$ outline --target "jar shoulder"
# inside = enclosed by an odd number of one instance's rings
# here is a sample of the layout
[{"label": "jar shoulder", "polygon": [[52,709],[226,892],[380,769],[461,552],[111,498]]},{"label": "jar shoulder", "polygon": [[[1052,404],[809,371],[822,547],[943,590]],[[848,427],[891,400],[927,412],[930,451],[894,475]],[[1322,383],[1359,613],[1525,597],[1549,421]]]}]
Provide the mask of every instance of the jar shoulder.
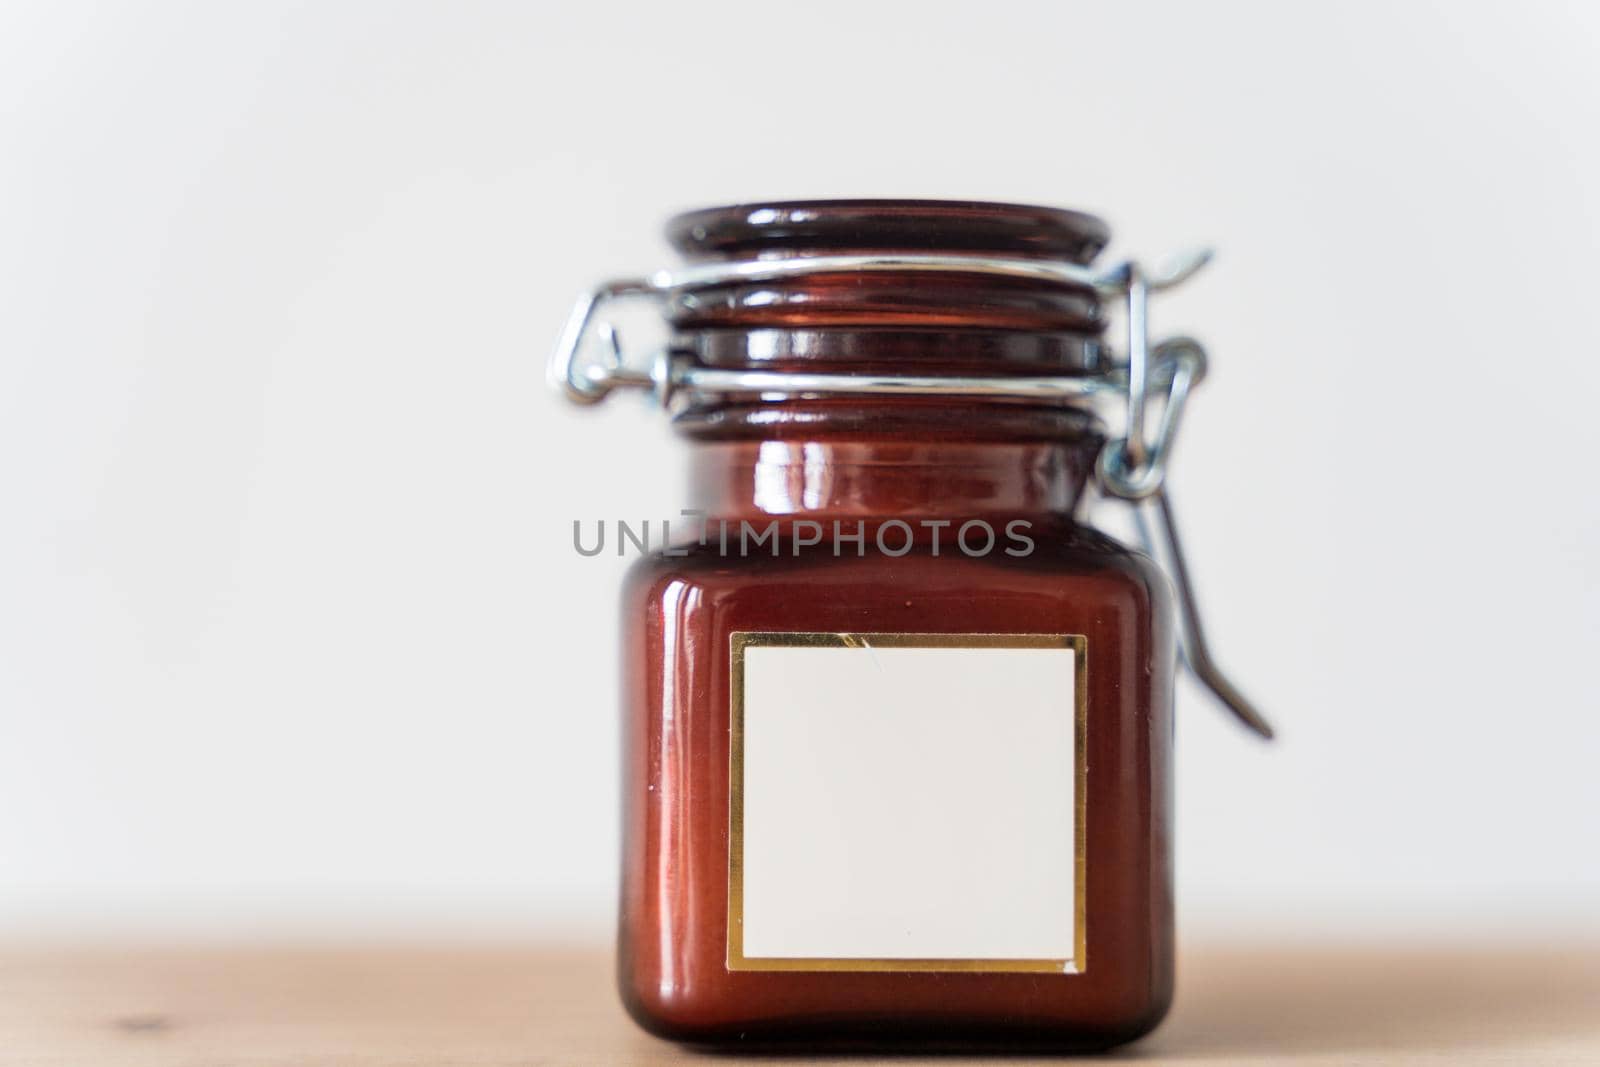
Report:
[{"label": "jar shoulder", "polygon": [[829,539],[797,549],[788,544],[741,552],[735,543],[725,550],[716,541],[640,556],[629,568],[623,586],[624,609],[636,611],[643,605],[668,614],[697,609],[762,604],[776,614],[830,606],[839,612],[881,615],[878,605],[898,604],[928,618],[980,614],[987,617],[1028,606],[1076,606],[1085,610],[1122,608],[1166,617],[1171,611],[1172,593],[1166,576],[1151,558],[1094,528],[1062,517],[1030,520],[1025,542],[997,543],[992,551],[974,556],[947,542],[936,546],[924,539],[896,556]]}]

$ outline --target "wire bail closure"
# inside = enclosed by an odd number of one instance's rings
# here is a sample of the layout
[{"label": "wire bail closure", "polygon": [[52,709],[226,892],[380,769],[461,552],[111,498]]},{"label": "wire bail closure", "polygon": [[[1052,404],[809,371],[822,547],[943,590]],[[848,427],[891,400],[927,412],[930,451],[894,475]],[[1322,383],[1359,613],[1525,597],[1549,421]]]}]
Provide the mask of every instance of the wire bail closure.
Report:
[{"label": "wire bail closure", "polygon": [[[751,393],[765,398],[896,395],[986,397],[1089,404],[1103,400],[1122,407],[1122,434],[1107,441],[1096,459],[1096,480],[1104,494],[1130,503],[1143,546],[1168,572],[1179,598],[1182,659],[1191,672],[1243,724],[1265,739],[1274,736],[1270,724],[1215,664],[1206,641],[1170,498],[1165,488],[1167,466],[1191,390],[1206,376],[1207,356],[1199,341],[1179,336],[1151,343],[1148,328],[1149,296],[1184,283],[1212,259],[1210,249],[1197,249],[1175,257],[1151,274],[1131,259],[1103,271],[1064,262],[1005,257],[908,253],[833,255],[697,264],[604,283],[578,297],[548,366],[550,383],[573,403],[592,406],[619,390],[650,391],[663,409],[671,409],[681,398]],[[1103,374],[1067,376],[882,375],[736,370],[703,367],[663,346],[643,368],[628,359],[618,332],[602,313],[608,304],[637,297],[663,302],[683,293],[731,283],[773,281],[813,274],[854,271],[917,271],[978,274],[1076,285],[1122,301],[1124,312],[1124,352]],[[592,333],[605,345],[601,359],[585,362],[581,357]],[[1153,434],[1149,428],[1153,400],[1160,406]]]}]

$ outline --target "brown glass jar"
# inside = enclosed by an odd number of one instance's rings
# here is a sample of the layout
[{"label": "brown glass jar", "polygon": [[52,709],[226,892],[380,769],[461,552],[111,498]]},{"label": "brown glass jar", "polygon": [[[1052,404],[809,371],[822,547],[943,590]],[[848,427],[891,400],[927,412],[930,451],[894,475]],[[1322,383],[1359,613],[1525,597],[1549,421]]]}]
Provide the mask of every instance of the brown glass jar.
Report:
[{"label": "brown glass jar", "polygon": [[995,204],[910,201],[824,201],[749,205],[690,213],[672,221],[668,236],[690,263],[677,279],[615,284],[604,295],[649,291],[665,297],[674,340],[651,379],[613,362],[584,372],[570,363],[593,310],[583,306],[558,375],[579,400],[653,379],[692,446],[692,505],[703,517],[684,541],[634,563],[623,594],[624,833],[618,981],[629,1012],[649,1031],[683,1041],[729,1045],[1106,1048],[1148,1032],[1166,1013],[1173,986],[1171,715],[1176,642],[1172,587],[1153,561],[1082,522],[1084,501],[1108,442],[1089,384],[1128,379],[1104,344],[1103,286],[1089,266],[1108,239],[1104,224],[1078,212]]}]

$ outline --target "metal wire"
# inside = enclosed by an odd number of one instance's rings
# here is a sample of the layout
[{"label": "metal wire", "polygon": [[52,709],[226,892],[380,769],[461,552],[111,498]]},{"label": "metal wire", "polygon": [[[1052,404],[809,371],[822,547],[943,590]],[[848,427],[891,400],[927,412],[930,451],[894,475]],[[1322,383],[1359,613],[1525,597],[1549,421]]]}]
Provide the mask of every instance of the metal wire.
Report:
[{"label": "metal wire", "polygon": [[[1181,255],[1151,273],[1130,260],[1103,271],[1069,263],[1000,257],[927,254],[832,255],[701,264],[605,283],[578,298],[549,364],[550,383],[574,403],[592,405],[618,390],[651,391],[664,409],[681,399],[747,394],[762,400],[823,396],[956,396],[1014,399],[1092,406],[1097,402],[1120,404],[1122,433],[1106,443],[1097,459],[1097,481],[1107,495],[1129,502],[1147,551],[1166,566],[1179,600],[1184,662],[1202,684],[1248,728],[1269,739],[1273,729],[1215,664],[1204,635],[1194,590],[1165,483],[1167,467],[1191,390],[1204,378],[1207,362],[1203,347],[1191,338],[1175,337],[1151,344],[1148,333],[1148,295],[1179,285],[1210,261],[1209,249]],[[1124,356],[1096,375],[1015,377],[842,374],[710,369],[663,349],[643,367],[628,359],[616,329],[600,316],[607,303],[630,298],[666,299],[712,286],[853,271],[920,271],[994,275],[1081,286],[1124,301]],[[605,342],[605,356],[587,364],[582,358],[591,331]],[[1147,430],[1153,400],[1161,411],[1153,434]]]}]

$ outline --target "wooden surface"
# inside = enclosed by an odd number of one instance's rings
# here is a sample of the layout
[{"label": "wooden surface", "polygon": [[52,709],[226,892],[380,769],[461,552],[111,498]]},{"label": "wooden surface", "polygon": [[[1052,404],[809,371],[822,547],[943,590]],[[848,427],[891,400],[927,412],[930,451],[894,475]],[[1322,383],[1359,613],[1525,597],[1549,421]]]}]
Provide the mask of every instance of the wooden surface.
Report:
[{"label": "wooden surface", "polygon": [[[46,949],[0,949],[0,1064],[7,1065],[355,1065],[616,1065],[703,1062],[730,1066],[739,1057],[697,1055],[643,1035],[624,1017],[614,998],[607,952],[540,949]],[[1284,1062],[1600,1063],[1600,945],[1552,951],[1478,952],[1368,948],[1193,951],[1182,957],[1179,1002],[1163,1028],[1116,1057],[1192,1063]],[[763,1062],[814,1062],[803,1057],[769,1058]],[[944,1067],[965,1061],[941,1057]]]}]

